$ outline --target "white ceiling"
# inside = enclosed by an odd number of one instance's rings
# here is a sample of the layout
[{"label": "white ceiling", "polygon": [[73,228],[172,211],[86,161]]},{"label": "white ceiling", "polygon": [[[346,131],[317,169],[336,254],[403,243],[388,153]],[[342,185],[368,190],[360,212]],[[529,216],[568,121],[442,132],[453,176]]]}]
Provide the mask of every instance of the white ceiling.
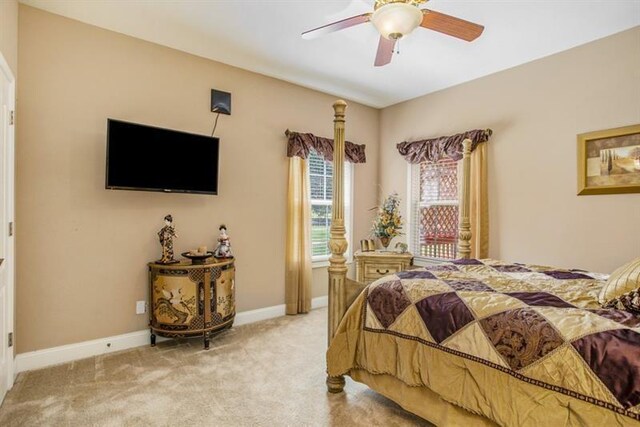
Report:
[{"label": "white ceiling", "polygon": [[26,4],[77,20],[274,77],[376,107],[383,107],[448,87],[524,63],[640,25],[640,0],[431,0],[425,7],[485,25],[485,32],[476,42],[469,43],[420,28],[400,42],[400,55],[394,56],[391,64],[380,68],[373,67],[378,37],[373,25],[368,23],[312,40],[304,40],[299,36],[303,31],[341,19],[372,10],[373,0],[107,0],[20,0]]}]

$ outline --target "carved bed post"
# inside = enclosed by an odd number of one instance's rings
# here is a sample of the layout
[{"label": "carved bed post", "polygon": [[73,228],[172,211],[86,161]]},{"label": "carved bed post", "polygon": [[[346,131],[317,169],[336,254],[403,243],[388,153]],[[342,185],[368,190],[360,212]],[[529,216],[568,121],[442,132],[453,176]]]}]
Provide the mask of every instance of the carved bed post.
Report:
[{"label": "carved bed post", "polygon": [[462,193],[459,217],[459,235],[457,252],[457,258],[470,258],[471,254],[471,245],[470,241],[472,236],[471,232],[470,217],[470,173],[471,163],[470,158],[472,141],[466,138],[463,142],[463,153],[462,166],[463,170]]},{"label": "carved bed post", "polygon": [[[348,245],[345,235],[344,214],[344,176],[345,136],[344,132],[345,126],[345,111],[347,104],[341,100],[334,102],[334,136],[332,216],[329,245],[331,251],[330,264],[328,268],[329,277],[328,290],[328,339],[330,343],[341,320],[346,310],[346,260],[344,256]],[[338,393],[343,390],[345,381],[343,376],[335,377],[328,377],[326,381],[329,392]]]}]

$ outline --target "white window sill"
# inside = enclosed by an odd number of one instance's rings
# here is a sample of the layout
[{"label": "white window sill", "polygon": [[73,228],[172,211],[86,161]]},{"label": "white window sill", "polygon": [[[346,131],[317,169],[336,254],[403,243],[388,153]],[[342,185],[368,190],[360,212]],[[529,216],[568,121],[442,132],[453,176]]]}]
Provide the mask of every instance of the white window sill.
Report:
[{"label": "white window sill", "polygon": [[414,256],[414,265],[419,266],[424,266],[429,265],[440,264],[452,261],[453,259],[449,260],[447,259],[443,259],[424,257]]},{"label": "white window sill", "polygon": [[[313,261],[312,264],[312,269],[320,268],[324,268],[329,267],[330,263],[328,259],[327,260],[323,260]],[[352,264],[352,260],[350,256],[346,256],[347,260],[346,264],[350,265]]]},{"label": "white window sill", "polygon": [[330,264],[329,263],[328,259],[324,260],[320,260],[314,261],[312,263],[312,268],[317,268],[326,267]]}]

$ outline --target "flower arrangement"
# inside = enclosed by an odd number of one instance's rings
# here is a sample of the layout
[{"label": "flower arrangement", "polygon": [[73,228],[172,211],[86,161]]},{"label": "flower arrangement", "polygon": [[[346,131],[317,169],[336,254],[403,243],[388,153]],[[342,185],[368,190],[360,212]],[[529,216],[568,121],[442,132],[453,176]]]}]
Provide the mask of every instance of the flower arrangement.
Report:
[{"label": "flower arrangement", "polygon": [[391,239],[402,234],[401,232],[403,223],[402,217],[399,213],[400,203],[400,199],[397,193],[394,192],[385,199],[382,205],[378,209],[377,218],[373,221],[372,234],[380,239],[385,248],[388,246]]}]

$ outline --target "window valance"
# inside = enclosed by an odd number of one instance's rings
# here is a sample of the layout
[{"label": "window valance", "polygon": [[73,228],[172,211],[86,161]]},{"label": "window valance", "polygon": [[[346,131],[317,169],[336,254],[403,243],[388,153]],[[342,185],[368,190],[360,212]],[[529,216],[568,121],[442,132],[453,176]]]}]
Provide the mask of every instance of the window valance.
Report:
[{"label": "window valance", "polygon": [[466,139],[470,139],[472,142],[471,150],[473,151],[477,145],[487,141],[492,134],[492,129],[484,130],[473,130],[453,135],[410,142],[405,141],[397,144],[397,149],[407,162],[414,164],[425,162],[436,162],[444,158],[450,158],[456,161],[462,159],[462,142]]},{"label": "window valance", "polygon": [[[316,136],[310,133],[300,133],[287,130],[285,134],[288,138],[287,157],[300,157],[304,159],[308,158],[310,150],[313,149],[327,161],[333,161],[333,151],[334,143],[333,139]],[[365,148],[365,144],[359,145],[345,140],[345,160],[352,163],[366,163]]]}]

